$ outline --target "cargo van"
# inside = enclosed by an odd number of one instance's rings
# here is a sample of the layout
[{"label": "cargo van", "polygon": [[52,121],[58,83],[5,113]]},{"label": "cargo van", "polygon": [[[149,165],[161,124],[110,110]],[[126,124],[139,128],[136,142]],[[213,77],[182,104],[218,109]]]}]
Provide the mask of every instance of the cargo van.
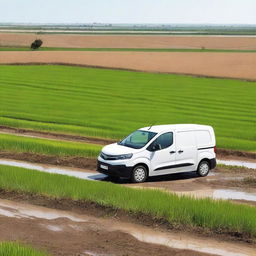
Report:
[{"label": "cargo van", "polygon": [[210,126],[191,124],[178,124],[176,125],[159,125],[138,129],[119,142],[108,145],[103,148],[98,158],[98,172],[106,174],[112,177],[119,177],[128,178],[137,183],[145,181],[149,176],[165,175],[175,173],[179,173],[196,171],[199,176],[207,176],[210,170],[216,167],[216,142],[213,128]]}]

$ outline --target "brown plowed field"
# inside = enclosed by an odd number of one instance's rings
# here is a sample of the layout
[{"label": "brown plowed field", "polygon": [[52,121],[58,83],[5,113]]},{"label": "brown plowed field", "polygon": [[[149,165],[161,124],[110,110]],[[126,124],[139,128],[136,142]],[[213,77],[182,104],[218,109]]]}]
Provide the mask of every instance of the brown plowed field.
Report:
[{"label": "brown plowed field", "polygon": [[21,63],[19,64],[32,63],[48,63],[69,64],[73,64],[89,66],[136,70],[141,71],[186,74],[202,76],[235,78],[240,79],[256,80],[256,53],[220,53],[206,52],[202,53],[192,52],[76,52],[72,51],[44,52],[14,52],[0,52],[0,63],[3,64]]},{"label": "brown plowed field", "polygon": [[106,48],[200,48],[204,47],[210,49],[241,49],[245,50],[252,49],[256,50],[256,37],[236,36],[185,36],[141,35],[83,35],[51,34],[39,35],[31,33],[27,34],[23,33],[0,33],[0,46],[29,46],[33,40],[39,38],[43,40],[45,47],[61,47]]}]

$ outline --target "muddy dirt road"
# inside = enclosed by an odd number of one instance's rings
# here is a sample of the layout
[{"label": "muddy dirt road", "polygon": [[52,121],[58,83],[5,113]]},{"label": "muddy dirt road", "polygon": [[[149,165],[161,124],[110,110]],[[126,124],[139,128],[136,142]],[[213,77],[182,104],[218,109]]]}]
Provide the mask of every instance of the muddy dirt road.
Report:
[{"label": "muddy dirt road", "polygon": [[251,49],[256,49],[256,37],[244,36],[186,36],[140,35],[63,35],[41,35],[30,33],[0,33],[0,46],[30,46],[31,42],[40,37],[43,41],[43,45],[46,47],[63,47],[86,48],[193,48],[201,49],[202,47],[210,49],[242,49],[246,50]]},{"label": "muddy dirt road", "polygon": [[200,76],[219,77],[232,78],[252,80],[256,80],[256,74],[255,70],[256,66],[256,53],[241,53],[207,52],[202,53],[192,52],[74,52],[70,51],[46,52],[14,52],[0,52],[0,64],[41,64],[39,63],[54,64],[81,65],[83,66],[131,70],[147,72],[184,74],[191,75]]},{"label": "muddy dirt road", "polygon": [[136,224],[132,224],[113,217],[95,217],[81,213],[52,209],[44,207],[31,205],[27,203],[0,199],[0,240],[18,240],[36,246],[37,248],[46,249],[54,255],[106,255],[153,255],[198,256],[214,255],[237,256],[254,255],[255,249],[255,245],[249,245],[238,242],[227,242],[200,236],[194,236],[180,232],[164,231],[156,227],[147,227]]}]

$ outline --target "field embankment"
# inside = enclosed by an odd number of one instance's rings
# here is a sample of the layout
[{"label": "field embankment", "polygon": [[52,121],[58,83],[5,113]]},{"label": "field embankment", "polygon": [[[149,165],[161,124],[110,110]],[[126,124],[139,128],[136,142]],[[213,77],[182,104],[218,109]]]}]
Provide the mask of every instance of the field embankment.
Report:
[{"label": "field embankment", "polygon": [[254,82],[239,81],[223,79],[198,78],[174,75],[158,74],[150,74],[122,71],[56,66],[2,66],[0,70],[1,102],[0,125],[35,130],[62,133],[101,138],[119,139],[136,129],[152,124],[177,123],[206,123],[214,127],[217,137],[217,147],[222,148],[255,152],[256,147],[255,136],[255,101],[256,87]]},{"label": "field embankment", "polygon": [[256,53],[226,52],[134,52],[122,51],[118,52],[90,51],[38,51],[34,52],[28,51],[21,51],[17,52],[13,51],[2,51],[0,54],[0,64],[52,64],[75,65],[94,67],[108,68],[130,70],[134,70],[146,72],[161,73],[171,73],[184,74],[196,76],[217,77],[232,78],[250,80],[256,80],[256,75],[255,71],[256,65]]},{"label": "field embankment", "polygon": [[47,35],[28,33],[0,33],[0,46],[29,46],[36,39],[40,38],[44,43],[44,47],[64,47],[68,48],[72,47],[77,48],[186,48],[199,49],[203,48],[210,49],[229,49],[252,50],[256,50],[256,37],[236,36],[189,36],[143,35],[60,35],[62,34],[54,35]]}]

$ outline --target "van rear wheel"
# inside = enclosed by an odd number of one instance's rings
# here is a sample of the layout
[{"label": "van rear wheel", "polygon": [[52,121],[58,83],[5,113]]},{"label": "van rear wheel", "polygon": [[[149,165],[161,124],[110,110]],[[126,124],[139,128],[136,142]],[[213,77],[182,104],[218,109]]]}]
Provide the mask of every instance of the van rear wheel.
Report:
[{"label": "van rear wheel", "polygon": [[148,175],[147,173],[147,169],[143,166],[141,165],[137,165],[139,166],[134,167],[131,178],[132,182],[137,183],[141,183],[145,181],[146,181]]},{"label": "van rear wheel", "polygon": [[210,170],[210,166],[208,162],[206,161],[201,161],[198,166],[197,173],[200,177],[204,177],[208,175]]}]

